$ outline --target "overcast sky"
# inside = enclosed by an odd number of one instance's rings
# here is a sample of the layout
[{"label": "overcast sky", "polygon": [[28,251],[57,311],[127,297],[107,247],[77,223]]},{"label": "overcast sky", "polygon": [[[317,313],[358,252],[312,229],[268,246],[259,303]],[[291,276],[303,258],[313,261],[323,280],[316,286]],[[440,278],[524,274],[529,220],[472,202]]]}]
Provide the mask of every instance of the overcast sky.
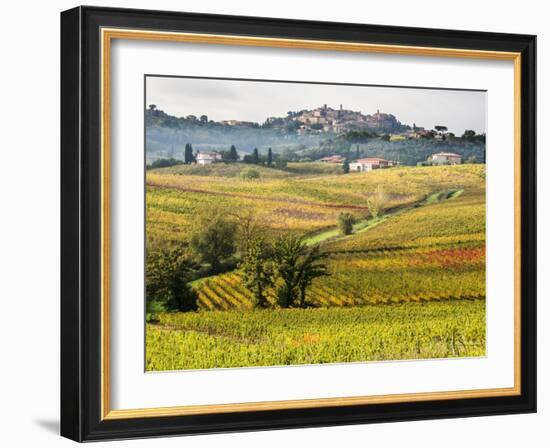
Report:
[{"label": "overcast sky", "polygon": [[377,111],[394,114],[401,123],[420,126],[431,129],[436,125],[446,125],[452,133],[461,134],[466,129],[472,129],[479,133],[486,132],[486,92],[362,86],[323,85],[313,84],[201,79],[163,77],[146,77],[146,104],[154,104],[166,113],[180,117],[192,114],[198,116],[205,114],[209,119],[217,121],[234,119],[262,123],[269,116],[286,116],[287,111],[295,111],[319,107],[325,104],[336,109],[341,103],[345,109],[360,111],[364,114],[372,114]]}]

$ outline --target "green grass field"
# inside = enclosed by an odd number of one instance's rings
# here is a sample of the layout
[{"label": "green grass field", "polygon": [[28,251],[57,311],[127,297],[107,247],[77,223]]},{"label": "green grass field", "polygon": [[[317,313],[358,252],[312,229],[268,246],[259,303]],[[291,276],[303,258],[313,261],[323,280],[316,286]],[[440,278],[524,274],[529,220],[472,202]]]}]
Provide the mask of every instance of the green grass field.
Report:
[{"label": "green grass field", "polygon": [[[254,310],[252,293],[245,287],[239,270],[197,279],[191,283],[198,295],[199,312],[160,314],[158,323],[147,325],[147,370],[164,370],[360,361],[485,355],[485,165],[467,165],[432,167],[400,167],[366,173],[336,174],[322,164],[300,164],[285,171],[259,167],[260,179],[248,181],[240,180],[241,164],[204,166],[179,166],[149,171],[147,175],[147,244],[157,240],[187,242],[189,235],[186,230],[196,210],[221,204],[236,212],[252,210],[274,235],[286,232],[300,232],[308,235],[307,244],[318,245],[328,255],[326,261],[329,275],[315,279],[307,294],[309,308]],[[335,222],[341,212],[353,213],[357,221],[352,235],[340,236]],[[384,212],[375,219],[368,214],[368,200],[380,187],[384,192]],[[268,291],[268,300],[275,306],[274,291]]]}]

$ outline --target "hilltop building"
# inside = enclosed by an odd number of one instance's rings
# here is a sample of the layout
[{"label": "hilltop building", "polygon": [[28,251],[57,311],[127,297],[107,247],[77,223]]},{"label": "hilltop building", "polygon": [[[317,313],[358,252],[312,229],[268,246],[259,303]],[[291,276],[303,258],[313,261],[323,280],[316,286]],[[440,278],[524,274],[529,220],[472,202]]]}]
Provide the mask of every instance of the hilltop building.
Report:
[{"label": "hilltop building", "polygon": [[299,127],[297,131],[298,135],[313,134],[324,132],[331,132],[336,134],[340,134],[352,131],[365,131],[372,130],[390,132],[400,132],[405,128],[392,114],[380,113],[379,109],[375,114],[369,115],[363,115],[361,112],[344,109],[341,103],[338,109],[334,109],[324,104],[323,106],[312,110],[306,110],[298,112],[294,115],[294,119],[299,123]]},{"label": "hilltop building", "polygon": [[222,120],[221,123],[226,126],[239,127],[252,127],[256,124],[255,123],[247,121],[237,120]]},{"label": "hilltop building", "polygon": [[431,161],[433,165],[454,165],[462,163],[462,156],[458,154],[449,152],[440,152],[431,155]]}]

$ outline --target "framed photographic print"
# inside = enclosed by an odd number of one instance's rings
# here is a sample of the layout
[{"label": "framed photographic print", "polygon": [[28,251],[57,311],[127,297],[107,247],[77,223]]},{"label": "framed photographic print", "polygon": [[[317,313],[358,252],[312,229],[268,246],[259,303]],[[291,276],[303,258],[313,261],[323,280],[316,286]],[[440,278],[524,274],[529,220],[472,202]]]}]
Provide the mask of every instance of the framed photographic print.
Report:
[{"label": "framed photographic print", "polygon": [[61,434],[78,441],[536,412],[535,36],[88,7],[78,7],[61,14],[62,327]]}]

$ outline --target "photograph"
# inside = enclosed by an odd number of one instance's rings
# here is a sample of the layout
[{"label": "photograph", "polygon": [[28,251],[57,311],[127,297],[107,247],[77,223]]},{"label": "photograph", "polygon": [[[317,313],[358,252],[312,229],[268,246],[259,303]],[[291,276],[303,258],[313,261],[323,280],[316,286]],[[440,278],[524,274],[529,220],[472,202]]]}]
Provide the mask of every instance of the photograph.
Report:
[{"label": "photograph", "polygon": [[241,79],[154,75],[144,75],[145,289],[145,368],[146,372],[482,357],[486,356],[486,175],[487,91],[481,90]]}]

